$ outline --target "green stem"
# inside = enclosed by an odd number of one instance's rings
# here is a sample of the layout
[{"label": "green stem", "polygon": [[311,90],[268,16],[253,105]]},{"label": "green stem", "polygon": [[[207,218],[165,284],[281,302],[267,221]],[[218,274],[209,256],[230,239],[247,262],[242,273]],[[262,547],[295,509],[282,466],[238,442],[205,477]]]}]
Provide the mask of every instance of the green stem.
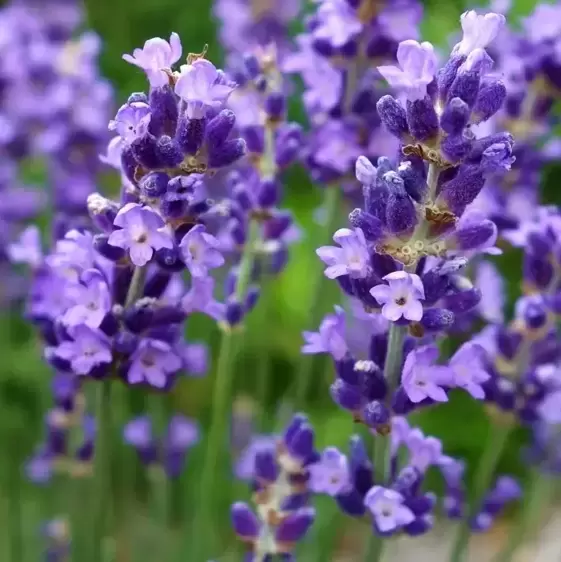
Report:
[{"label": "green stem", "polygon": [[[155,519],[162,530],[167,530],[170,520],[169,482],[163,467],[157,466],[150,474],[150,497],[151,505]],[[164,436],[167,429],[168,421],[167,395],[159,393],[155,393],[150,397],[151,401],[152,419],[155,434],[159,436]]]},{"label": "green stem", "polygon": [[[270,389],[272,365],[270,354],[270,346],[265,344],[268,340],[262,338],[258,351],[257,364],[256,399],[259,406],[259,415],[257,427],[259,431],[265,431],[267,423],[268,405]],[[271,321],[272,310],[271,301],[272,296],[270,291],[271,287],[270,280],[266,277],[262,280],[261,289],[261,303],[259,311],[259,322],[255,322],[259,331]]]},{"label": "green stem", "polygon": [[21,493],[22,487],[21,474],[20,476],[21,465],[19,455],[14,456],[16,457],[11,457],[10,468],[10,480],[8,490],[8,521],[9,529],[8,529],[10,556],[10,560],[19,561],[23,561],[22,511],[21,509],[22,503],[22,497]]},{"label": "green stem", "polygon": [[[403,357],[403,345],[406,333],[405,327],[392,323],[389,330],[387,352],[384,367],[384,375],[388,389],[388,396],[391,396],[400,383],[401,372],[401,368]],[[377,434],[374,440],[374,456],[373,460],[375,483],[378,485],[385,485],[389,479],[391,463],[390,452],[390,435],[383,435]],[[375,534],[372,535],[364,562],[377,562],[381,561],[386,539]]]},{"label": "green stem", "polygon": [[463,520],[459,525],[458,531],[453,546],[450,562],[461,562],[465,559],[467,555],[470,536],[470,522],[473,516],[475,516],[479,510],[485,494],[488,489],[508,440],[512,430],[512,424],[505,424],[492,427],[476,473],[473,498],[467,513]]},{"label": "green stem", "polygon": [[537,468],[533,468],[531,474],[530,482],[523,498],[523,502],[520,508],[520,513],[518,518],[511,530],[506,543],[504,547],[495,559],[495,562],[511,562],[517,550],[532,534],[543,512],[544,505],[550,500],[552,489],[552,478],[545,474]]},{"label": "green stem", "polygon": [[[312,278],[309,281],[312,287],[312,300],[310,305],[307,326],[312,329],[316,329],[325,310],[325,294],[324,290],[326,282],[326,278],[323,274],[323,269],[317,265],[312,274]],[[340,186],[329,186],[325,191],[325,202],[326,214],[324,226],[321,236],[321,243],[325,242],[330,238],[337,227],[338,220],[339,220],[343,194]],[[301,355],[300,361],[296,376],[296,404],[298,408],[302,407],[308,394],[315,363],[314,356]]]},{"label": "green stem", "polygon": [[104,554],[104,543],[107,529],[106,522],[109,516],[110,504],[110,464],[111,422],[112,409],[111,398],[111,380],[107,379],[98,384],[96,400],[96,413],[97,431],[94,455],[93,496],[92,500],[93,508],[92,542],[89,559],[93,562],[102,562]]},{"label": "green stem", "polygon": [[[220,492],[224,492],[225,484],[219,480],[225,464],[224,454],[227,449],[227,437],[235,352],[237,346],[235,345],[236,333],[227,327],[223,332],[219,353],[213,391],[211,422],[207,438],[207,446],[201,476],[199,500],[191,539],[184,546],[184,554],[196,552],[193,560],[207,560],[210,554],[208,551],[214,546],[212,541],[215,535],[215,529],[212,518],[213,512],[216,512],[216,500]],[[235,295],[238,302],[243,302],[251,279],[256,244],[259,237],[259,223],[253,219],[250,223],[248,237],[240,263]]]}]

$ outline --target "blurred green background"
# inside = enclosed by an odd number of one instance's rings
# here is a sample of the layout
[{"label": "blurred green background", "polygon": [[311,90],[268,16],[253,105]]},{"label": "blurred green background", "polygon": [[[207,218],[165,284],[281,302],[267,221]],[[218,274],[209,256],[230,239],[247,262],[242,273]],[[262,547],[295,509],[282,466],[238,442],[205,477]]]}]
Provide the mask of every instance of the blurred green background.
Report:
[{"label": "blurred green background", "polygon": [[[266,291],[260,310],[250,316],[237,361],[235,391],[239,396],[256,392],[259,357],[269,356],[273,387],[267,404],[259,406],[273,412],[279,405],[276,400],[290,384],[299,358],[302,329],[316,329],[306,324],[313,289],[307,282],[310,272],[319,267],[314,251],[317,245],[317,228],[312,215],[320,203],[320,192],[310,184],[302,170],[295,170],[286,177],[286,205],[293,210],[304,233],[302,241],[292,248],[290,266]],[[200,52],[204,44],[209,44],[208,57],[215,62],[222,60],[223,54],[216,38],[216,27],[209,0],[86,0],[87,24],[101,36],[104,46],[101,60],[102,72],[115,86],[115,106],[123,102],[130,92],[146,89],[146,82],[142,72],[122,60],[121,55],[141,46],[146,39],[157,36],[168,38],[171,31],[179,32],[185,52]],[[49,403],[50,372],[41,361],[40,347],[18,309],[5,313],[0,325],[0,435],[3,444],[0,455],[0,478],[9,486],[11,476],[3,459],[15,457],[23,462],[42,436],[42,420]],[[422,414],[419,421],[426,432],[442,438],[449,454],[473,460],[479,456],[488,427],[481,405],[455,394],[450,403]],[[332,375],[324,362],[317,372],[307,410],[318,429],[320,445],[332,444],[344,447],[352,428],[346,415],[333,405],[327,393],[327,385]],[[457,31],[460,13],[475,5],[459,0],[434,0],[425,2],[423,38],[445,48],[450,35]],[[206,379],[185,381],[174,398],[175,406],[201,421],[204,429],[209,410],[212,371]],[[502,460],[501,469],[516,474],[525,474],[520,460],[520,448],[526,437],[521,430],[513,439],[507,455]],[[219,334],[209,319],[197,318],[189,327],[189,336],[195,340],[206,340],[216,350]],[[520,257],[512,254],[500,258],[500,265],[507,274],[510,295],[517,296],[520,276]],[[561,179],[561,170],[552,168],[544,174],[544,198],[550,202],[561,202],[561,195],[556,189]],[[33,511],[35,522],[42,517],[40,505],[48,491],[38,491],[29,487],[24,491],[23,509]],[[529,13],[535,4],[534,0],[516,0],[512,13],[515,18]],[[325,310],[330,310],[337,293],[329,290],[325,294]],[[267,317],[266,329],[253,329],[263,316]],[[195,453],[190,470],[195,474],[200,455]],[[2,493],[2,514],[9,516]],[[302,119],[297,103],[293,109],[297,118]],[[345,224],[345,214],[341,212],[341,225]],[[138,407],[142,409],[142,398],[138,397]],[[117,178],[113,178],[113,187],[117,189]],[[0,533],[1,543],[6,533]]]}]

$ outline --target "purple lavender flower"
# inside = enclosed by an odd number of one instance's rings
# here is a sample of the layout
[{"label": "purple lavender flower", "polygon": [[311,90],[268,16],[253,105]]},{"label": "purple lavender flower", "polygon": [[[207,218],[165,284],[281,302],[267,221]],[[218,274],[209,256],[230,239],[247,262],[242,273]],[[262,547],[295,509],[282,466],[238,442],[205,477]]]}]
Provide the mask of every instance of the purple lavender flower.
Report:
[{"label": "purple lavender flower", "polygon": [[319,332],[303,332],[303,336],[306,342],[300,351],[305,354],[328,353],[332,355],[335,360],[340,360],[345,356],[348,350],[345,338],[345,315],[344,311],[341,307],[335,306],[335,314],[327,315],[323,320],[320,326]]},{"label": "purple lavender flower", "polygon": [[347,457],[334,447],[328,447],[322,452],[320,460],[316,463],[311,464],[308,469],[310,474],[309,488],[315,493],[323,493],[331,496],[335,496],[347,490],[350,486],[351,476]]},{"label": "purple lavender flower", "polygon": [[216,68],[209,60],[199,59],[190,64],[181,66],[181,71],[175,86],[175,92],[186,104],[186,116],[191,119],[201,119],[205,116],[208,109],[220,109],[225,103],[230,93],[234,90],[234,86],[224,83],[221,76]]},{"label": "purple lavender flower", "polygon": [[442,386],[449,386],[452,381],[452,373],[448,367],[433,365],[438,358],[439,352],[437,347],[433,346],[424,346],[410,352],[407,356],[403,369],[401,383],[409,399],[414,403],[418,403],[428,398],[438,402],[444,402],[448,401],[448,397]]},{"label": "purple lavender flower", "polygon": [[326,277],[333,279],[345,275],[349,275],[353,278],[363,278],[367,276],[369,271],[370,257],[363,231],[359,228],[352,230],[345,228],[341,228],[333,235],[333,240],[342,247],[338,248],[333,246],[324,246],[317,249],[316,253],[327,266],[324,273]]},{"label": "purple lavender flower", "polygon": [[414,467],[419,471],[424,472],[431,466],[438,465],[442,456],[442,441],[433,437],[425,437],[419,428],[415,428],[410,430],[405,439],[405,443],[410,452],[409,465]]},{"label": "purple lavender flower", "polygon": [[207,277],[209,269],[217,268],[224,264],[224,258],[218,249],[220,245],[218,239],[206,231],[206,227],[200,224],[194,226],[182,239],[179,247],[184,261],[193,277]]},{"label": "purple lavender flower", "polygon": [[68,299],[72,303],[62,318],[62,322],[69,326],[75,326],[83,323],[91,328],[99,328],[105,316],[109,311],[111,307],[111,296],[105,279],[95,270],[90,270],[81,284],[73,284],[67,287],[66,292]]},{"label": "purple lavender flower", "polygon": [[377,529],[382,533],[389,533],[411,523],[416,518],[413,513],[404,503],[404,497],[399,492],[379,486],[374,486],[368,492],[364,500],[365,505],[372,515]]},{"label": "purple lavender flower", "polygon": [[37,227],[32,225],[26,228],[21,234],[18,240],[8,245],[7,250],[9,259],[14,263],[23,263],[35,268],[39,266],[43,259],[43,255],[41,243],[41,234]]},{"label": "purple lavender flower", "polygon": [[397,52],[397,60],[400,66],[379,66],[378,70],[391,86],[404,93],[409,101],[413,101],[423,99],[426,95],[426,91],[427,85],[433,81],[437,65],[437,61],[433,46],[428,42],[419,43],[413,40],[407,40],[400,43]]},{"label": "purple lavender flower", "polygon": [[169,78],[164,69],[171,69],[174,64],[181,58],[182,52],[182,48],[180,39],[177,33],[172,33],[170,37],[169,43],[161,38],[153,38],[146,41],[142,49],[135,49],[132,56],[128,54],[123,55],[123,59],[129,63],[137,66],[145,71],[150,83],[151,87],[155,88],[164,86],[169,83]]},{"label": "purple lavender flower", "polygon": [[186,314],[190,314],[194,312],[200,312],[207,315],[216,320],[220,321],[224,319],[225,311],[225,304],[217,301],[213,296],[215,282],[213,278],[209,277],[193,277],[190,290],[186,293],[182,299],[181,304],[183,310]]},{"label": "purple lavender flower", "polygon": [[334,47],[339,48],[344,46],[357,35],[361,32],[363,26],[357,16],[356,10],[345,0],[321,0],[316,16],[317,18],[317,24],[312,33],[313,37],[318,40],[328,40]]},{"label": "purple lavender flower", "polygon": [[145,266],[153,256],[154,250],[165,248],[173,248],[173,241],[165,229],[165,224],[162,218],[155,212],[149,208],[133,203],[128,203],[119,212],[114,221],[114,225],[122,228],[112,232],[108,240],[109,244],[129,251],[131,261],[137,266]]},{"label": "purple lavender flower", "polygon": [[128,422],[123,429],[123,435],[125,442],[140,450],[146,451],[151,448],[154,442],[152,431],[152,424],[148,416],[142,416]]},{"label": "purple lavender flower", "polygon": [[461,24],[463,32],[462,41],[455,46],[453,50],[453,54],[458,55],[468,55],[476,49],[484,49],[494,40],[505,23],[506,19],[502,14],[493,13],[489,13],[482,15],[478,15],[475,11],[471,10],[462,14],[461,19]]},{"label": "purple lavender flower", "polygon": [[482,364],[484,352],[483,348],[477,344],[472,342],[467,342],[460,347],[449,362],[449,366],[453,374],[453,385],[457,387],[465,389],[473,398],[480,399],[485,399],[485,392],[481,385],[489,380],[490,376],[484,369]]},{"label": "purple lavender flower", "polygon": [[135,140],[142,137],[147,133],[151,118],[151,109],[148,104],[141,102],[134,102],[122,105],[119,109],[114,120],[110,121],[109,126],[109,130],[116,131],[120,137],[126,143],[130,144]]},{"label": "purple lavender flower", "polygon": [[79,375],[88,375],[94,368],[104,364],[109,364],[112,360],[112,354],[109,339],[101,331],[94,329],[82,324],[69,329],[69,333],[73,341],[64,341],[57,346],[54,350],[55,355],[60,358],[69,361],[73,371]]},{"label": "purple lavender flower", "polygon": [[420,321],[423,315],[423,308],[420,300],[424,300],[425,297],[423,284],[419,276],[415,274],[410,274],[404,271],[396,271],[383,277],[388,283],[387,285],[381,284],[370,289],[370,293],[382,307],[382,315],[389,320],[394,322],[398,320],[402,317],[411,321]]},{"label": "purple lavender flower", "polygon": [[178,371],[182,366],[181,360],[178,356],[172,349],[170,345],[163,341],[152,339],[143,339],[140,343],[138,348],[131,357],[131,364],[127,373],[127,379],[130,384],[137,384],[145,382],[156,388],[164,388],[167,384],[170,375]]}]

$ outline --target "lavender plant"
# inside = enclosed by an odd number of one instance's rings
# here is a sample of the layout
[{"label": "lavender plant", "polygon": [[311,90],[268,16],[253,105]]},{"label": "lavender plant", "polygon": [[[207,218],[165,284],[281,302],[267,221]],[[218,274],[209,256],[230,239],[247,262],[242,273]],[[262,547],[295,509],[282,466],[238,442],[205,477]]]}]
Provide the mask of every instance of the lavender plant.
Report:
[{"label": "lavender plant", "polygon": [[[145,73],[149,91],[132,93],[106,125],[114,134],[100,160],[120,173],[121,189],[117,200],[89,190],[71,192],[76,212],[66,212],[54,229],[54,243],[44,251],[36,232],[29,230],[9,249],[13,261],[31,264],[32,282],[25,313],[41,335],[43,359],[55,372],[44,440],[25,467],[29,478],[39,484],[62,480],[73,496],[88,498],[88,509],[71,501],[45,528],[48,561],[106,562],[112,558],[119,531],[114,463],[128,443],[149,472],[153,518],[162,530],[159,557],[207,562],[233,546],[225,537],[223,521],[229,503],[232,528],[245,547],[244,561],[296,560],[316,523],[316,496],[327,496],[353,527],[366,522],[367,548],[353,558],[380,562],[390,537],[428,534],[441,512],[458,528],[449,561],[465,560],[471,534],[487,531],[510,503],[521,498],[523,489],[514,477],[498,473],[498,463],[514,427],[529,426],[536,432],[527,459],[542,468],[559,464],[550,447],[561,419],[557,317],[559,310],[559,209],[538,205],[538,172],[556,148],[550,136],[557,85],[556,34],[537,30],[550,8],[540,7],[526,23],[526,36],[506,32],[504,14],[467,12],[461,16],[462,37],[441,65],[432,43],[417,41],[420,5],[406,0],[383,4],[322,0],[292,50],[286,27],[300,7],[292,3],[263,9],[223,0],[215,9],[220,18],[236,8],[235,20],[225,22],[221,37],[230,53],[228,71],[219,70],[202,52],[184,55],[179,35],[152,39],[122,58]],[[333,312],[319,321],[324,286],[317,283],[309,319],[320,327],[303,333],[302,361],[288,419],[276,434],[242,435],[248,443],[232,466],[232,450],[238,450],[233,390],[236,359],[248,315],[264,304],[260,292],[282,272],[298,230],[290,212],[282,208],[283,171],[298,160],[324,190],[328,216],[325,224],[336,245],[316,244],[325,279],[336,281],[342,295]],[[471,486],[465,461],[446,454],[442,442],[415,426],[417,412],[446,403],[457,390],[484,404],[492,426]],[[360,430],[348,436],[349,448],[321,447],[309,416],[299,412],[312,380],[307,355],[329,355],[336,375],[328,390],[333,401]],[[184,378],[205,375],[209,361],[215,365],[209,429],[176,411],[169,399]],[[486,255],[500,254],[507,241],[524,248],[524,283],[512,315],[503,310],[502,280]],[[188,450],[203,445],[200,481],[189,480],[191,510],[181,509],[181,538],[176,542],[168,506],[186,469]],[[186,337],[186,327],[195,313],[209,316],[221,331],[217,354]],[[292,73],[301,74],[310,129],[288,121],[287,105]],[[87,158],[74,163],[66,143],[56,144],[56,170],[94,177],[98,164]],[[124,423],[117,409],[122,395],[141,390],[148,410]],[[500,561],[509,562],[526,534],[534,500],[522,512],[519,528],[506,544]],[[232,475],[251,485],[253,507],[233,496]],[[269,375],[265,367],[250,384],[261,400],[267,400]],[[532,190],[530,212],[513,214],[512,200]],[[440,474],[444,490],[429,491],[429,470]],[[354,204],[347,225],[335,231],[348,200]],[[538,46],[539,61],[524,58],[529,42]],[[323,561],[337,555],[318,546],[312,556]],[[512,57],[522,56],[525,72],[514,72]],[[457,336],[461,340],[449,357],[445,351]],[[67,196],[60,197],[59,210],[66,211]]]}]

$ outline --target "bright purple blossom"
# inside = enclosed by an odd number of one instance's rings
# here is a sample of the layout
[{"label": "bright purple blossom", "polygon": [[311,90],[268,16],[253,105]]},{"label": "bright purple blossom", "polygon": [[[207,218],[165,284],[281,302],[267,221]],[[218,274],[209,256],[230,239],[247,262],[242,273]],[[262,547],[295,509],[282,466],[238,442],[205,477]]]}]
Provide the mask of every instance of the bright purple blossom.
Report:
[{"label": "bright purple blossom", "polygon": [[98,328],[111,308],[111,295],[105,279],[95,270],[89,270],[83,283],[69,285],[65,290],[69,300],[72,303],[62,318],[62,322],[68,326],[76,326],[83,323],[91,328]]},{"label": "bright purple blossom", "polygon": [[399,492],[379,486],[374,486],[369,491],[364,499],[364,503],[373,516],[376,526],[380,532],[385,533],[393,531],[414,521],[415,517],[413,513],[408,507],[404,505],[404,497]]},{"label": "bright purple blossom", "polygon": [[348,43],[351,39],[362,31],[363,26],[357,16],[356,10],[345,0],[322,0],[316,14],[318,22],[317,26],[313,30],[313,36],[315,39],[326,40],[332,45],[337,48],[342,47]]},{"label": "bright purple blossom", "polygon": [[208,109],[219,109],[224,105],[234,88],[231,84],[227,84],[221,81],[222,77],[214,65],[209,61],[205,59],[198,59],[191,64],[181,66],[181,71],[175,86],[175,91],[182,99],[186,104],[186,116],[192,119],[199,119],[204,118]]},{"label": "bright purple blossom", "polygon": [[127,379],[130,384],[137,384],[145,382],[154,387],[159,388],[164,388],[168,381],[168,376],[181,369],[182,365],[181,359],[178,356],[172,349],[170,345],[162,341],[153,339],[143,339],[134,353],[132,357],[132,361],[127,374]]},{"label": "bright purple blossom", "polygon": [[472,342],[467,342],[459,348],[449,362],[449,366],[453,374],[454,386],[465,389],[473,398],[480,399],[485,399],[485,392],[481,385],[489,380],[490,376],[483,368],[482,362],[484,351],[480,345]]},{"label": "bright purple blossom", "polygon": [[538,408],[538,413],[543,420],[550,424],[557,424],[561,423],[561,390],[557,390],[548,394]]},{"label": "bright purple blossom", "polygon": [[444,402],[448,401],[448,397],[442,386],[450,386],[452,379],[452,373],[448,367],[440,366],[434,364],[438,358],[439,352],[438,348],[434,346],[425,346],[411,351],[407,356],[403,369],[401,383],[409,399],[414,403],[418,403],[428,398],[438,402]]},{"label": "bright purple blossom", "polygon": [[119,109],[114,120],[110,121],[109,126],[109,130],[116,131],[121,138],[127,143],[131,143],[135,140],[142,137],[147,133],[151,118],[151,110],[148,104],[141,102],[134,102],[122,105]]},{"label": "bright purple blossom", "polygon": [[39,266],[43,259],[41,243],[41,234],[37,227],[32,225],[26,228],[21,234],[18,240],[7,246],[7,253],[10,260],[14,263],[23,263],[35,268]]},{"label": "bright purple blossom", "polygon": [[310,465],[308,468],[310,475],[309,486],[311,491],[315,493],[323,493],[332,496],[336,496],[350,487],[351,477],[347,457],[334,447],[328,447],[323,451],[319,461]]},{"label": "bright purple blossom", "polygon": [[352,230],[345,228],[341,228],[334,233],[333,240],[342,247],[328,246],[324,246],[317,249],[316,253],[327,266],[324,273],[326,277],[333,279],[345,275],[349,275],[354,278],[363,278],[367,276],[370,265],[370,257],[363,231],[359,228]]},{"label": "bright purple blossom", "polygon": [[406,444],[410,454],[409,460],[409,464],[424,473],[430,466],[438,464],[442,456],[442,443],[439,439],[432,437],[425,437],[420,429],[416,428],[410,430],[405,439]]},{"label": "bright purple blossom", "polygon": [[388,285],[381,284],[374,287],[370,290],[370,294],[382,305],[382,315],[387,319],[394,322],[402,318],[412,321],[420,321],[423,315],[423,307],[421,302],[425,297],[423,284],[419,276],[415,274],[410,274],[404,271],[397,271],[389,274],[382,278],[388,282]]},{"label": "bright purple blossom", "polygon": [[200,312],[205,314],[218,321],[224,320],[225,304],[219,302],[213,297],[215,282],[212,277],[193,277],[191,288],[184,296],[181,302],[182,309],[187,314],[191,314],[195,312]]},{"label": "bright purple blossom", "polygon": [[303,336],[306,342],[300,351],[305,354],[330,353],[335,360],[341,360],[348,352],[348,348],[345,339],[345,315],[344,311],[341,307],[335,306],[335,314],[327,315],[322,321],[318,332],[303,332]]},{"label": "bright purple blossom", "polygon": [[410,101],[422,99],[426,96],[426,87],[433,81],[437,66],[437,61],[433,46],[428,42],[419,43],[413,40],[407,40],[400,43],[397,52],[397,60],[400,67],[391,65],[378,67],[378,71],[388,82],[395,89],[403,92]]},{"label": "bright purple blossom", "polygon": [[494,40],[505,23],[506,19],[502,14],[490,13],[480,15],[472,10],[463,13],[460,19],[463,32],[463,36],[461,42],[456,45],[453,50],[453,54],[458,55],[468,55],[473,51],[477,49],[484,49]]},{"label": "bright purple blossom", "polygon": [[149,208],[133,203],[128,203],[119,212],[114,221],[114,225],[122,228],[112,232],[108,240],[109,244],[129,251],[131,261],[137,266],[145,266],[153,256],[154,250],[165,248],[173,249],[173,242],[170,235],[165,229],[165,223],[160,216]]},{"label": "bright purple blossom", "polygon": [[193,277],[206,277],[209,270],[219,267],[224,264],[224,258],[218,249],[220,244],[217,238],[206,231],[206,226],[199,224],[193,227],[182,239],[179,246],[184,261]]},{"label": "bright purple blossom", "polygon": [[146,41],[142,49],[135,49],[132,56],[128,54],[123,55],[123,59],[129,63],[137,66],[145,71],[150,83],[153,88],[165,86],[169,80],[168,75],[162,69],[169,69],[181,58],[182,52],[182,48],[180,39],[177,33],[172,33],[170,37],[169,43],[161,38],[153,38]]},{"label": "bright purple blossom", "polygon": [[137,418],[136,418],[127,423],[123,431],[124,440],[127,443],[138,449],[147,449],[153,444],[152,423],[148,416],[142,416]]},{"label": "bright purple blossom", "polygon": [[93,329],[83,324],[74,327],[69,330],[70,335],[73,339],[70,341],[66,340],[59,344],[54,350],[55,355],[70,362],[71,367],[74,372],[79,375],[85,375],[91,372],[94,368],[104,364],[109,364],[112,360],[111,348],[109,339],[100,330]]},{"label": "bright purple blossom", "polygon": [[184,451],[191,447],[198,442],[200,434],[199,427],[197,423],[186,417],[178,414],[176,414],[171,419],[168,426],[167,439],[168,447],[175,450]]}]

